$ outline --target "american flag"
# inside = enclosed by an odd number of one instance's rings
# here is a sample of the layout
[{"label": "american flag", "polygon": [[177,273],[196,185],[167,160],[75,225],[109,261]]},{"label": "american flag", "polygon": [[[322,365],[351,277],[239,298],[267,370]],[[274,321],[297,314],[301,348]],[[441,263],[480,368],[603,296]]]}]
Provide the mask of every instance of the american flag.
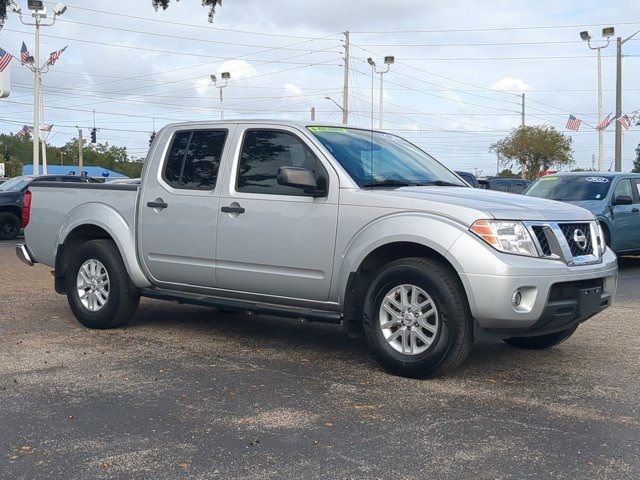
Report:
[{"label": "american flag", "polygon": [[59,58],[62,53],[66,50],[67,46],[64,47],[64,48],[51,53],[48,62],[50,65],[54,65]]},{"label": "american flag", "polygon": [[23,41],[21,49],[21,62],[24,64],[28,63],[30,55],[28,51],[27,47],[24,41]]},{"label": "american flag", "polygon": [[604,130],[612,123],[615,118],[616,117],[611,118],[611,112],[607,117],[600,121],[595,129],[600,130]]},{"label": "american flag", "polygon": [[581,120],[574,116],[575,115],[570,114],[566,126],[567,129],[574,131],[578,131],[581,124]]},{"label": "american flag", "polygon": [[27,126],[28,125],[24,125],[21,130],[18,131],[15,136],[19,138],[24,137],[22,136],[30,135],[33,129],[32,128]]},{"label": "american flag", "polygon": [[627,116],[629,115],[624,115],[619,118],[618,117],[618,121],[622,127],[626,130],[628,130],[631,126],[631,119]]},{"label": "american flag", "polygon": [[46,132],[50,132],[52,129],[53,125],[41,125],[40,130]]},{"label": "american flag", "polygon": [[14,57],[13,56],[1,48],[0,49],[0,72],[4,71],[4,70],[8,65],[12,59]]}]

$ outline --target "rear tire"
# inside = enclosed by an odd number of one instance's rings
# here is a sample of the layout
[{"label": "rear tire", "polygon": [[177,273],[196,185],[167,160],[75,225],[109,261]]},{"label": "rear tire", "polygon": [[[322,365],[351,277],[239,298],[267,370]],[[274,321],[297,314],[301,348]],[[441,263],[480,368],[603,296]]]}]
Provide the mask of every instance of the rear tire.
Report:
[{"label": "rear tire", "polygon": [[378,362],[390,372],[402,376],[414,378],[435,377],[458,366],[468,356],[473,343],[472,320],[463,287],[456,274],[448,265],[436,260],[425,258],[406,258],[389,263],[381,269],[373,280],[366,295],[363,310],[364,332]]},{"label": "rear tire", "polygon": [[14,214],[10,212],[0,212],[0,240],[11,240],[15,239],[18,235],[20,231],[21,223],[20,219]]},{"label": "rear tire", "polygon": [[568,339],[577,329],[578,325],[569,328],[569,329],[546,335],[530,337],[515,337],[503,340],[504,342],[516,348],[529,349],[546,349],[557,345]]},{"label": "rear tire", "polygon": [[139,296],[129,277],[118,249],[114,242],[110,240],[91,240],[80,245],[71,260],[66,275],[66,286],[68,302],[75,317],[81,324],[89,328],[100,329],[114,328],[125,325],[136,311],[139,301]]}]

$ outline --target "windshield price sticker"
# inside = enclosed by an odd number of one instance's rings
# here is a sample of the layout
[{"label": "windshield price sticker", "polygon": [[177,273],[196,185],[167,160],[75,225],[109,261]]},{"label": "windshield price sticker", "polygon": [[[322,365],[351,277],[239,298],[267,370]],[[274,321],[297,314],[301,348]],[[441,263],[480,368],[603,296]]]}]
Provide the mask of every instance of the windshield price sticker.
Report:
[{"label": "windshield price sticker", "polygon": [[587,177],[586,180],[587,182],[600,183],[608,183],[609,181],[610,180],[605,177]]},{"label": "windshield price sticker", "polygon": [[308,129],[313,132],[326,132],[341,133],[345,133],[348,131],[346,128],[336,127],[329,127],[313,126],[309,126]]}]

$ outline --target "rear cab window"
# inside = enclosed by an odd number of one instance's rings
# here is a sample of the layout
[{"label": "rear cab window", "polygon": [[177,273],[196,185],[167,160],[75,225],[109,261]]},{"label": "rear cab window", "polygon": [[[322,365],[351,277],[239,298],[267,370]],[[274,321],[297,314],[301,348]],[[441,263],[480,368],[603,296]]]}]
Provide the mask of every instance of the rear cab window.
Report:
[{"label": "rear cab window", "polygon": [[228,133],[227,129],[196,129],[178,131],[174,135],[162,169],[162,178],[167,185],[175,189],[211,191],[215,188],[223,152]]}]

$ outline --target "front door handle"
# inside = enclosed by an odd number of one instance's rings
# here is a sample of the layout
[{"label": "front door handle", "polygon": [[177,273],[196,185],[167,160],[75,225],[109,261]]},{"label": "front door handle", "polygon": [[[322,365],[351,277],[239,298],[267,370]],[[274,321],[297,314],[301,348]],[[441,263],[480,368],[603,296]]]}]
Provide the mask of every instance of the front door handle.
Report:
[{"label": "front door handle", "polygon": [[162,210],[162,209],[166,209],[169,205],[161,199],[156,199],[158,200],[154,201],[147,202],[147,207]]},{"label": "front door handle", "polygon": [[237,204],[231,204],[233,205],[225,206],[221,207],[221,212],[226,213],[233,213],[240,214],[245,213],[245,208],[244,208]]}]

